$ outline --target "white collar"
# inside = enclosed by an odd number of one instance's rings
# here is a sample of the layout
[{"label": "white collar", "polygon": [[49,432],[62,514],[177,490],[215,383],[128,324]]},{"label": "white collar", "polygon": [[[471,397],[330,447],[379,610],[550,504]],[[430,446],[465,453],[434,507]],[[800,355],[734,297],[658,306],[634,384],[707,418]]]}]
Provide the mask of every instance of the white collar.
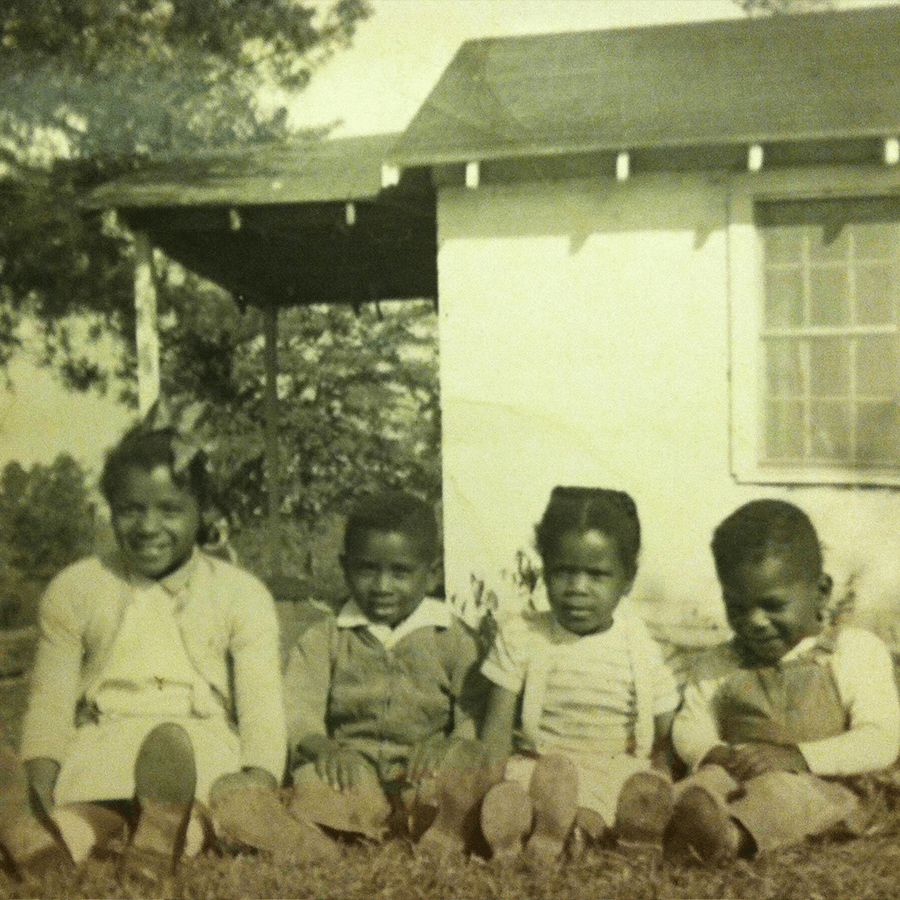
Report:
[{"label": "white collar", "polygon": [[387,648],[394,647],[403,637],[420,628],[446,628],[451,624],[452,618],[449,606],[444,602],[432,597],[425,597],[419,605],[408,617],[393,628],[388,625],[372,622],[362,611],[354,599],[350,599],[342,606],[337,615],[337,628],[353,628],[364,627]]}]

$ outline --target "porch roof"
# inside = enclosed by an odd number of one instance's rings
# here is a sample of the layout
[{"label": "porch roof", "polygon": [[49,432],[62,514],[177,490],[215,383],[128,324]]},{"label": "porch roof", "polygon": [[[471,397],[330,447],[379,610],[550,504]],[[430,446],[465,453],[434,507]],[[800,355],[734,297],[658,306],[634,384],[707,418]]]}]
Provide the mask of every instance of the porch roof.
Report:
[{"label": "porch roof", "polygon": [[510,158],[670,148],[720,147],[773,142],[821,142],[896,136],[900,130],[900,6],[550,35],[475,40],[465,42],[389,156],[389,161],[402,167]]},{"label": "porch roof", "polygon": [[341,139],[270,144],[169,160],[150,160],[133,172],[100,185],[84,200],[87,208],[116,208],[131,227],[147,232],[153,243],[179,262],[231,290],[239,299],[261,306],[324,303],[361,303],[374,300],[434,298],[437,292],[435,195],[427,171],[405,170],[397,185],[382,189],[382,160],[399,135],[389,134]]}]

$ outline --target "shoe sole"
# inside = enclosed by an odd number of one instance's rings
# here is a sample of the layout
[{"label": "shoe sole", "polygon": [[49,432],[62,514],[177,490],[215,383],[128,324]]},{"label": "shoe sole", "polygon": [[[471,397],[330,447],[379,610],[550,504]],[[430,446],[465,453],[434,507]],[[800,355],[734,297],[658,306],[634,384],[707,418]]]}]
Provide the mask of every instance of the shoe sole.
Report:
[{"label": "shoe sole", "polygon": [[715,865],[735,858],[737,850],[728,843],[729,823],[727,813],[717,799],[705,787],[693,786],[686,789],[675,805],[669,825],[664,836],[664,845],[667,855],[694,858],[706,865]]},{"label": "shoe sole", "polygon": [[176,726],[177,731],[162,726],[152,730],[142,743],[134,766],[135,792],[139,800],[171,804],[184,804],[193,802],[196,788],[196,767],[193,747],[187,732]]},{"label": "shoe sole", "polygon": [[617,841],[622,844],[643,847],[661,847],[664,833],[672,814],[674,806],[673,787],[667,779],[653,772],[640,772],[630,777],[623,786],[616,806],[615,831]]},{"label": "shoe sole", "polygon": [[160,726],[152,730],[142,743],[134,766],[135,793],[139,806],[138,823],[131,841],[122,857],[119,872],[121,877],[134,879],[147,883],[157,882],[173,872],[182,848],[196,788],[196,766],[193,748],[187,733],[179,727]]},{"label": "shoe sole", "polygon": [[531,801],[523,788],[517,782],[503,782],[490,790],[483,801],[480,818],[483,835],[491,850],[493,859],[510,859],[519,855],[523,848],[523,842],[531,826],[533,809]]}]

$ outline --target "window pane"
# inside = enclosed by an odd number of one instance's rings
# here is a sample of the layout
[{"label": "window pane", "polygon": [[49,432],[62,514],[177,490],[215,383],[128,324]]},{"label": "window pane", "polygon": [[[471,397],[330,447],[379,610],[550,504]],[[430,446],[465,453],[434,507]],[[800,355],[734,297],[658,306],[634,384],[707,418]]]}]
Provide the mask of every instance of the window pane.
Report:
[{"label": "window pane", "polygon": [[897,257],[898,251],[898,230],[895,222],[887,221],[883,222],[863,222],[853,225],[854,255],[857,260],[874,261],[886,261]]},{"label": "window pane", "polygon": [[771,269],[766,272],[766,307],[765,322],[767,327],[798,327],[804,325],[802,272],[799,267],[787,267],[776,269]]},{"label": "window pane", "polygon": [[861,403],[858,410],[857,431],[857,457],[859,462],[870,465],[895,465],[900,463],[900,412],[896,403]]},{"label": "window pane", "polygon": [[773,399],[801,398],[803,394],[803,382],[801,356],[801,342],[796,340],[780,339],[767,341],[765,346],[766,380],[766,395]]},{"label": "window pane", "polygon": [[803,404],[798,401],[769,401],[766,405],[765,458],[769,461],[780,461],[801,460],[804,454],[803,431]]},{"label": "window pane", "polygon": [[893,399],[898,396],[900,385],[898,366],[900,359],[898,352],[898,338],[891,336],[871,336],[858,339],[856,358],[857,393],[863,397]]},{"label": "window pane", "polygon": [[816,401],[811,404],[811,457],[817,461],[850,461],[850,404],[833,401]]},{"label": "window pane", "polygon": [[850,379],[849,356],[849,339],[839,338],[810,341],[810,392],[813,397],[826,398],[845,397],[849,392]]},{"label": "window pane", "polygon": [[[762,358],[763,418],[762,461],[781,465],[871,468],[900,465],[900,334],[866,332],[900,330],[900,197],[839,197],[814,200],[765,201],[755,205],[755,219],[762,238],[765,295]],[[774,337],[780,330],[797,329],[795,334]]]},{"label": "window pane", "polygon": [[776,263],[795,263],[800,259],[803,246],[805,227],[801,226],[784,226],[776,228],[767,228],[763,230],[763,244],[764,256],[767,262]]},{"label": "window pane", "polygon": [[816,267],[810,271],[810,324],[824,326],[850,325],[849,285],[847,269],[840,267]]},{"label": "window pane", "polygon": [[863,263],[856,266],[856,292],[857,320],[859,324],[868,325],[893,324],[896,322],[896,309],[898,289],[895,264]]}]

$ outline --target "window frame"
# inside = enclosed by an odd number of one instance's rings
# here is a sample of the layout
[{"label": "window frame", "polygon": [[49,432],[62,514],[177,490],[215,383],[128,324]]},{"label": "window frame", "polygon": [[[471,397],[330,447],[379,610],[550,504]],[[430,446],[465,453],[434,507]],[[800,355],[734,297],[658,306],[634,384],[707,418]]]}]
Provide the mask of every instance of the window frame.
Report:
[{"label": "window frame", "polygon": [[727,253],[728,276],[730,448],[732,475],[737,482],[751,484],[900,486],[900,466],[884,468],[853,468],[847,465],[783,465],[763,463],[760,459],[764,425],[763,403],[765,379],[762,339],[765,296],[763,241],[754,219],[755,205],[760,202],[791,200],[821,200],[862,197],[900,197],[900,166],[818,167],[741,174],[731,177],[728,198]]}]

